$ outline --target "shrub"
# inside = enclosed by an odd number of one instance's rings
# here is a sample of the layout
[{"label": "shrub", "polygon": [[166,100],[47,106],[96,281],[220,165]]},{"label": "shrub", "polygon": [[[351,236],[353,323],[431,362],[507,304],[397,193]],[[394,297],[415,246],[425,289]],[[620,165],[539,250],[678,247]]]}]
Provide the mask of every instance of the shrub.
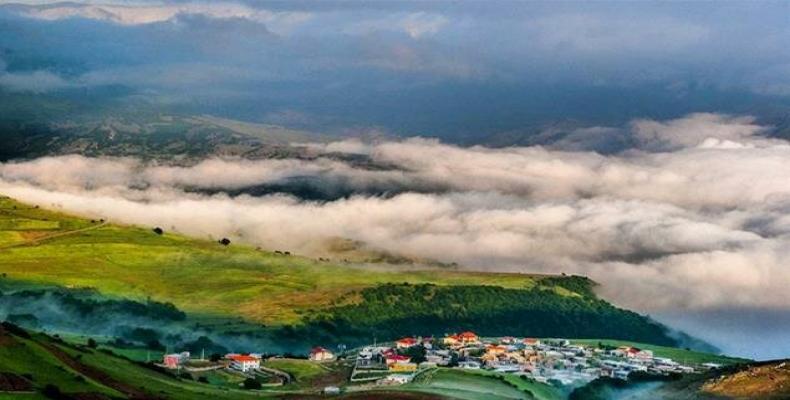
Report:
[{"label": "shrub", "polygon": [[256,380],[252,378],[247,378],[243,383],[243,387],[246,389],[250,390],[254,390],[261,389],[262,386],[261,383]]}]

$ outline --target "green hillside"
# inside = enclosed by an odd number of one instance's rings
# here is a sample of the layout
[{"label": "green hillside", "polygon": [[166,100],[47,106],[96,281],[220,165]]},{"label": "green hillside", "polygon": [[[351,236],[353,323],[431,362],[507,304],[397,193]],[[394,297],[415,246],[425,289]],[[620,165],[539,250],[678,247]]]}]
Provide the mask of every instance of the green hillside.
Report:
[{"label": "green hillside", "polygon": [[[69,398],[102,399],[113,398],[224,399],[251,397],[262,395],[238,389],[219,388],[185,379],[178,379],[171,375],[148,366],[130,361],[103,351],[67,343],[42,334],[29,333],[5,323],[0,328],[0,385],[0,391],[11,398]],[[11,380],[17,384],[8,385]]]},{"label": "green hillside", "polygon": [[[442,334],[448,329],[474,329],[486,334],[617,338],[667,345],[675,344],[660,325],[637,314],[614,307],[594,296],[591,281],[581,277],[555,277],[519,274],[461,272],[446,268],[415,270],[390,265],[370,266],[334,263],[265,251],[233,243],[229,246],[165,232],[159,235],[150,228],[124,226],[70,216],[2,198],[0,204],[0,290],[9,299],[25,295],[43,301],[67,299],[69,305],[80,317],[90,317],[84,309],[95,310],[95,303],[115,310],[121,306],[122,312],[165,304],[188,314],[187,323],[235,335],[246,334],[266,336],[275,341],[286,341],[304,351],[310,344],[364,343],[375,335],[384,340],[405,334]],[[114,299],[129,299],[141,305],[105,303]],[[24,320],[34,320],[36,311],[31,309],[30,315],[14,315]],[[40,290],[60,290],[59,294],[44,293]],[[163,318],[168,324],[179,321]]]}]

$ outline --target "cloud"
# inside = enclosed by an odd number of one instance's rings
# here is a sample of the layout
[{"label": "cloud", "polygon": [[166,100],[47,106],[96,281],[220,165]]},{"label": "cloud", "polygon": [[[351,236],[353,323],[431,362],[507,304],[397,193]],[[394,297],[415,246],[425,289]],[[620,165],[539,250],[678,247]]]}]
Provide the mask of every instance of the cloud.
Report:
[{"label": "cloud", "polygon": [[16,72],[10,72],[6,70],[6,64],[0,58],[0,87],[11,92],[22,92],[43,93],[55,90],[70,88],[74,86],[71,82],[52,72],[44,70],[40,70]]},{"label": "cloud", "polygon": [[766,127],[757,125],[753,117],[732,117],[724,115],[705,113],[699,113],[687,117],[664,122],[649,120],[637,120],[632,123],[632,129],[638,146],[650,150],[675,150],[686,147],[701,146],[709,147],[729,144],[732,145],[766,131]]},{"label": "cloud", "polygon": [[140,3],[128,2],[120,4],[98,4],[58,3],[30,6],[23,9],[22,14],[28,17],[51,21],[72,18],[79,18],[92,19],[130,26],[157,23],[171,21],[183,16],[201,16],[218,19],[244,19],[264,24],[274,31],[283,34],[288,33],[297,26],[308,21],[311,17],[311,13],[303,12],[276,12],[252,7],[237,3],[221,2],[163,3]]},{"label": "cloud", "polygon": [[[636,20],[623,15],[611,15],[597,14],[593,12],[584,14],[568,14],[560,13],[544,16],[529,20],[529,28],[540,46],[553,51],[573,51],[585,54],[617,54],[627,52],[653,53],[658,52],[674,52],[696,46],[705,41],[710,32],[706,27],[694,23],[671,17],[659,17],[648,20]],[[631,35],[624,35],[623,32],[631,32]]]},{"label": "cloud", "polygon": [[440,14],[425,12],[414,12],[410,13],[397,13],[381,18],[364,19],[358,22],[349,24],[343,30],[346,34],[363,35],[373,34],[379,32],[403,32],[413,39],[419,39],[422,37],[437,34],[444,26],[448,24],[449,20],[446,16]]},{"label": "cloud", "polygon": [[[404,255],[459,263],[466,269],[583,274],[602,282],[602,293],[619,304],[649,312],[671,313],[681,309],[703,310],[730,307],[788,311],[790,272],[784,262],[790,255],[790,186],[790,144],[761,136],[770,129],[756,124],[751,118],[711,114],[694,114],[669,121],[638,120],[623,128],[647,147],[610,155],[532,147],[493,149],[478,146],[463,148],[421,138],[367,144],[355,141],[305,145],[314,156],[309,159],[207,159],[190,166],[173,166],[123,158],[52,157],[0,165],[0,192],[29,202],[126,223],[165,226],[199,237],[229,236],[241,242],[323,256],[327,239],[340,237],[360,241],[370,247]],[[351,194],[322,201],[310,201],[287,195],[285,188],[302,178]],[[345,151],[367,159],[361,163],[352,163],[329,157]],[[255,193],[256,187],[278,187],[281,193],[258,196],[234,193]],[[709,146],[710,141],[729,141],[739,146]]]}]

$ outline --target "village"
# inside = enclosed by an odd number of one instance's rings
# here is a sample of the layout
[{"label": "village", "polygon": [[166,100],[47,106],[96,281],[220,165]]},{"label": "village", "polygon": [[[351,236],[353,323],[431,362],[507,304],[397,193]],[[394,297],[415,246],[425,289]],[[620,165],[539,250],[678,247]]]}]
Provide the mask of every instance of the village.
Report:
[{"label": "village", "polygon": [[[339,393],[341,386],[388,386],[408,384],[423,372],[441,368],[499,374],[512,374],[557,387],[579,387],[601,377],[628,380],[633,374],[661,376],[694,373],[721,367],[714,363],[685,364],[666,357],[658,357],[650,350],[627,346],[620,347],[575,343],[567,339],[545,339],[509,337],[483,338],[472,332],[464,332],[439,338],[429,337],[406,337],[390,343],[369,345],[356,350],[336,354],[324,347],[315,347],[310,351],[308,361],[316,363],[327,363],[342,360],[352,366],[347,380],[343,385],[323,387],[325,393]],[[259,376],[277,377],[281,385],[291,380],[287,373],[262,366],[262,362],[266,357],[261,354],[242,354],[230,353],[210,363],[187,368],[193,370],[223,369],[252,378]],[[166,354],[160,366],[171,369],[186,367],[191,361],[189,353]]]},{"label": "village", "polygon": [[613,347],[574,344],[569,340],[504,337],[494,338],[482,338],[472,332],[464,332],[459,334],[449,335],[437,340],[433,338],[408,337],[397,340],[393,346],[365,346],[357,355],[352,381],[359,381],[372,371],[388,371],[387,375],[377,380],[378,385],[407,384],[422,370],[430,368],[453,368],[469,370],[485,370],[498,373],[517,374],[536,381],[557,386],[580,386],[600,377],[606,377],[627,380],[631,374],[638,372],[655,375],[686,374],[721,367],[714,363],[704,363],[696,366],[684,365],[670,358],[654,356],[652,351],[629,346]]}]

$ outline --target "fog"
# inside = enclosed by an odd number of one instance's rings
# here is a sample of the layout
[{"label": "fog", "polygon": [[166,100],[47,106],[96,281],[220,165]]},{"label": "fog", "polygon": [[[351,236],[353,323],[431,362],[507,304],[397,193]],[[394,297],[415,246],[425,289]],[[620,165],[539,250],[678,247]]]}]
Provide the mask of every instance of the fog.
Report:
[{"label": "fog", "polygon": [[[790,269],[786,264],[790,248],[790,143],[768,137],[772,127],[758,125],[751,117],[710,114],[692,114],[672,121],[636,120],[622,127],[597,127],[597,135],[627,137],[632,148],[605,156],[574,144],[571,151],[556,147],[464,148],[420,138],[378,143],[340,142],[327,145],[303,144],[320,155],[317,159],[256,160],[207,159],[190,166],[174,166],[124,158],[51,157],[0,165],[0,193],[31,203],[124,223],[163,226],[197,237],[225,237],[267,248],[315,255],[324,239],[342,237],[363,242],[369,247],[403,255],[459,263],[461,269],[582,274],[601,282],[601,294],[616,304],[655,315],[731,353],[761,358],[790,355],[790,343],[753,342],[745,329],[770,339],[789,327],[781,324],[712,330],[701,316],[712,310],[748,310],[790,321]],[[307,177],[316,185],[343,186],[351,196],[309,201],[289,194],[288,184]],[[346,150],[370,158],[364,166],[352,165],[329,156]],[[245,189],[270,185],[280,187],[282,192],[258,196],[246,194]]]}]

